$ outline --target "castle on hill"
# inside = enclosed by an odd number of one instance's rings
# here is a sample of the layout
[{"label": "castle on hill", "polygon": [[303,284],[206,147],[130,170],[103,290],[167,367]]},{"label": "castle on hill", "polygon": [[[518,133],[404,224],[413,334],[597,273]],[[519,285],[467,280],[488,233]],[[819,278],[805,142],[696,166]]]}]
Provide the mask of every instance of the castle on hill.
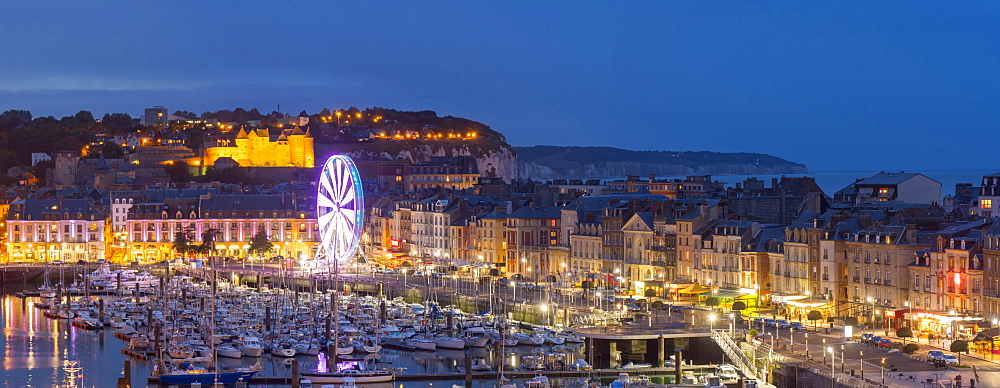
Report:
[{"label": "castle on hill", "polygon": [[204,144],[203,155],[205,166],[214,165],[223,158],[228,158],[240,166],[245,167],[304,167],[313,168],[315,163],[313,137],[307,128],[304,132],[299,126],[294,126],[274,135],[266,128],[252,129],[248,131],[241,129],[235,138],[221,138]]}]

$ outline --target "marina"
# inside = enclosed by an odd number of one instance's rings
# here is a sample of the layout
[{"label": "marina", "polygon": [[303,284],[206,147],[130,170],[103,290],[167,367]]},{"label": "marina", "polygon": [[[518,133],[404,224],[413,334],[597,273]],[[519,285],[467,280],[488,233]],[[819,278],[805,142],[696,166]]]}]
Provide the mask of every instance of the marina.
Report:
[{"label": "marina", "polygon": [[[300,381],[344,383],[344,379],[332,380],[329,376],[349,377],[360,384],[359,378],[378,370],[388,372],[386,382],[395,381],[418,387],[450,383],[489,387],[504,379],[523,383],[543,374],[557,385],[616,380],[623,369],[591,369],[587,360],[585,338],[565,329],[513,322],[487,312],[467,312],[425,300],[423,304],[409,303],[397,297],[392,299],[358,295],[332,290],[297,291],[278,287],[259,290],[221,278],[206,282],[183,274],[193,270],[175,264],[160,280],[129,289],[112,284],[99,295],[88,293],[72,296],[57,285],[55,298],[43,298],[24,293],[4,297],[5,328],[15,340],[18,335],[72,338],[74,346],[96,343],[107,360],[120,360],[112,366],[102,362],[97,368],[117,368],[115,375],[129,376],[131,386],[170,386],[176,382],[161,379],[184,365],[186,373],[231,373],[251,385],[288,386]],[[626,370],[634,375],[645,375],[660,383],[673,383],[676,369],[647,366],[641,370]],[[685,365],[682,371],[702,375],[714,372],[714,367]],[[56,372],[65,357],[54,357],[48,361]],[[18,318],[26,321],[27,327],[17,327]],[[82,362],[84,370],[95,367]]]}]

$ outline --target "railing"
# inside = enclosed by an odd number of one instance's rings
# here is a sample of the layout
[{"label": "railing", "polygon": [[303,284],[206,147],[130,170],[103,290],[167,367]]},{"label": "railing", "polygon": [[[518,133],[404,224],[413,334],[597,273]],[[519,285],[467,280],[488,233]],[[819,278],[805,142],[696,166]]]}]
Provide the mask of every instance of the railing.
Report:
[{"label": "railing", "polygon": [[739,348],[738,344],[726,334],[724,330],[712,330],[712,339],[720,346],[737,368],[748,374],[750,378],[755,378],[758,374],[756,366]]},{"label": "railing", "polygon": [[853,282],[856,283],[860,282],[860,277],[855,276],[854,278],[853,276]]},{"label": "railing", "polygon": [[871,282],[871,278],[867,277],[863,279],[865,284],[870,284]]},{"label": "railing", "polygon": [[889,286],[893,285],[892,284],[892,281],[890,279],[886,279],[884,282],[884,285]]},{"label": "railing", "polygon": [[829,276],[828,274],[824,274],[823,276],[822,274],[822,280],[827,281],[829,280]]}]

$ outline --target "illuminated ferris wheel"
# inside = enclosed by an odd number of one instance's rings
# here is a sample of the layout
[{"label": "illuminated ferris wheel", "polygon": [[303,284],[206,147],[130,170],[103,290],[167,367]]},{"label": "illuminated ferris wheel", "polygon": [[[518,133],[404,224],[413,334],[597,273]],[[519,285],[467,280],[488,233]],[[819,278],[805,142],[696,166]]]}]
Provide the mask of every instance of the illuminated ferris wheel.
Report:
[{"label": "illuminated ferris wheel", "polygon": [[317,267],[322,267],[354,257],[358,249],[363,221],[363,197],[361,179],[355,164],[349,157],[342,155],[334,155],[328,159],[324,165],[318,182],[317,215],[321,241],[317,253]]}]

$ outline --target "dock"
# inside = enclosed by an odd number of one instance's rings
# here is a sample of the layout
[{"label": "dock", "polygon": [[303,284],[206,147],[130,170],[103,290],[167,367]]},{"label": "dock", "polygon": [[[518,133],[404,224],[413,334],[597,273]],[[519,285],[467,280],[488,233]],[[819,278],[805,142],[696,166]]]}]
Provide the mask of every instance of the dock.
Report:
[{"label": "dock", "polygon": [[150,358],[150,353],[133,351],[126,348],[122,348],[121,353],[130,357],[135,358],[141,360],[146,360]]},{"label": "dock", "polygon": [[[676,372],[674,368],[643,368],[641,369],[616,369],[582,370],[538,371],[504,371],[503,375],[510,379],[529,379],[541,375],[556,379],[599,377],[617,377],[622,373],[633,375],[661,376],[672,375]],[[422,381],[461,381],[469,377],[464,373],[454,373],[416,374],[396,374],[393,382]],[[287,385],[291,384],[292,376],[255,376],[249,380],[249,384]],[[472,372],[470,377],[474,380],[496,380],[500,374],[496,371],[486,371],[484,372]],[[714,369],[715,365],[696,365],[692,366],[683,366],[681,370],[691,370]],[[149,384],[159,384],[158,377],[151,376],[147,379]]]}]

